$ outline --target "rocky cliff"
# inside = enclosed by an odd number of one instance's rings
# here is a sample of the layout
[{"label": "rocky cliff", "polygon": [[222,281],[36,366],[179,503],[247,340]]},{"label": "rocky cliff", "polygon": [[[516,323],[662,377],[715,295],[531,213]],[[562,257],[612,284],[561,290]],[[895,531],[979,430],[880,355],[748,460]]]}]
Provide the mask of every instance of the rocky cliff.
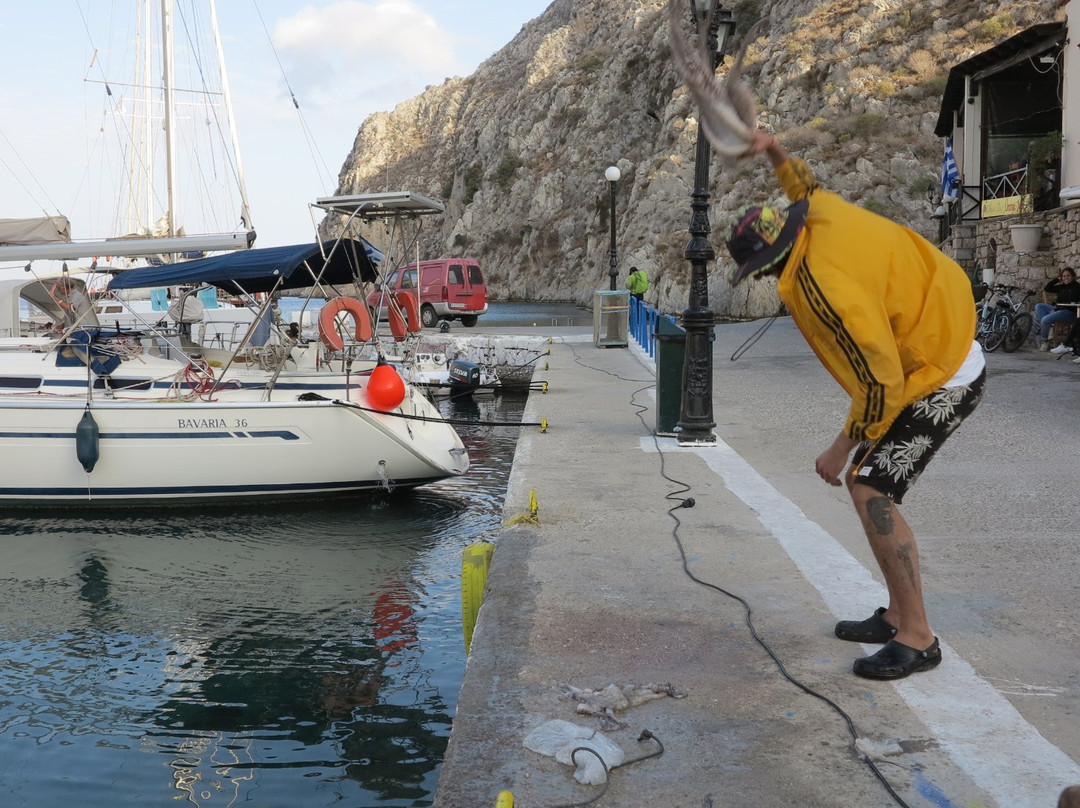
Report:
[{"label": "rocky cliff", "polygon": [[[468,78],[454,78],[363,122],[340,174],[339,194],[408,189],[446,202],[447,215],[425,220],[419,243],[421,256],[469,255],[482,261],[494,298],[591,302],[595,289],[608,289],[609,197],[604,168],[618,165],[616,220],[620,289],[631,264],[647,269],[653,285],[646,299],[671,313],[686,307],[690,269],[681,254],[688,241],[697,111],[672,68],[663,0],[556,0]],[[934,230],[925,189],[937,185],[943,143],[932,134],[947,73],[954,64],[1037,22],[1061,17],[1059,3],[1044,0],[742,0],[731,5],[741,33],[762,17],[768,21],[749,48],[746,74],[761,107],[760,123],[773,129],[791,150],[807,158],[827,186],[855,202],[929,235]],[[731,288],[726,279],[732,267],[720,242],[727,219],[742,204],[782,198],[764,159],[725,166],[714,160],[710,186],[712,237],[719,258],[710,267],[710,301],[716,314],[738,317],[771,315],[779,306],[768,281]],[[359,231],[390,251],[392,261],[414,253],[380,229]]]}]

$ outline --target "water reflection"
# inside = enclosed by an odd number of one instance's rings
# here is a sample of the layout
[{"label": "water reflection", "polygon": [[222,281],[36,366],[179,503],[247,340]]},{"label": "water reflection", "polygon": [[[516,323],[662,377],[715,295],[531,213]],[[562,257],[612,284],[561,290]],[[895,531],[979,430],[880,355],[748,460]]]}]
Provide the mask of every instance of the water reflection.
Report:
[{"label": "water reflection", "polygon": [[479,323],[485,327],[502,326],[519,327],[542,326],[584,326],[591,325],[593,316],[591,311],[571,303],[524,302],[491,302],[487,313],[480,318]]},{"label": "water reflection", "polygon": [[[517,429],[463,426],[460,430],[474,460],[471,475],[407,495],[259,509],[94,513],[84,519],[63,513],[0,517],[0,692],[0,788],[10,805],[147,805],[178,799],[204,806],[251,802],[261,805],[429,805],[446,743],[464,662],[457,588],[461,549],[475,538],[496,532]],[[448,415],[504,421],[519,418],[523,402],[499,398],[460,409],[447,403]]]}]

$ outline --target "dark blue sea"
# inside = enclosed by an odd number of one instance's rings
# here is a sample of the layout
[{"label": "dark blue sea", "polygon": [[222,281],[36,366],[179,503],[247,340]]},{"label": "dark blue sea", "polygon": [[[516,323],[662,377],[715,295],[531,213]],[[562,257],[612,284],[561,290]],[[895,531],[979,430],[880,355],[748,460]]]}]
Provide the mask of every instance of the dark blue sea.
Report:
[{"label": "dark blue sea", "polygon": [[[458,429],[469,449],[473,467],[467,476],[407,493],[277,507],[0,515],[0,800],[4,806],[242,806],[431,806],[464,668],[459,579],[463,549],[475,540],[496,537],[519,427],[460,425]],[[471,421],[520,421],[525,398],[498,396],[440,404],[446,416]]]}]

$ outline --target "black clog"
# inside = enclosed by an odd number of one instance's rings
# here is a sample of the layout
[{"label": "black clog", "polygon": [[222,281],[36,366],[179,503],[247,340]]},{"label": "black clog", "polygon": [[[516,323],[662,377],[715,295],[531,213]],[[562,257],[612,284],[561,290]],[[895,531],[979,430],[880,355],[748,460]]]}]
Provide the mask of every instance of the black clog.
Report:
[{"label": "black clog", "polygon": [[854,660],[853,670],[856,675],[866,678],[887,680],[904,678],[913,673],[932,669],[941,663],[942,657],[939,642],[936,637],[933,643],[924,650],[919,650],[900,643],[895,640],[890,640],[874,655]]},{"label": "black clog", "polygon": [[882,616],[886,612],[886,607],[879,607],[870,618],[860,621],[841,620],[836,624],[834,632],[838,638],[849,641],[865,643],[887,643],[896,633],[897,629],[887,622]]}]

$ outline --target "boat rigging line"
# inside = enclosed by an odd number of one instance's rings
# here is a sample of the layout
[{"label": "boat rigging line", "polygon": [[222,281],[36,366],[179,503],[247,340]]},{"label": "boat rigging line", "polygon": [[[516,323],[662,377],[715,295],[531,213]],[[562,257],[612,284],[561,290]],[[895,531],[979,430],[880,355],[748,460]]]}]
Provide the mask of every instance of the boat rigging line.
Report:
[{"label": "boat rigging line", "polygon": [[[13,153],[40,191],[44,194],[48,204],[52,206],[56,212],[60,213],[59,209],[39,181],[31,168],[26,164],[5,132],[0,127],[0,136],[11,149]],[[46,216],[51,215],[46,209],[36,198],[34,191],[30,189],[15,170],[1,154],[0,161],[13,178],[39,207]]]},{"label": "boat rigging line", "polygon": [[300,400],[324,400],[346,408],[374,414],[400,418],[413,421],[443,423],[454,425],[506,427],[540,427],[542,432],[546,432],[547,426],[546,417],[537,422],[513,421],[488,421],[472,419],[437,418],[390,411],[385,411],[338,399],[327,399],[315,393],[307,393],[300,396]]},{"label": "boat rigging line", "polygon": [[[232,150],[223,149],[223,158],[229,165],[231,175],[236,182],[241,199],[241,226],[248,231],[254,230],[247,191],[231,98],[231,91],[225,66],[224,53],[217,20],[216,3],[210,0],[209,5],[212,37],[215,48],[221,85],[220,89],[226,118],[226,129],[230,135]],[[206,70],[202,60],[200,50],[195,46],[191,28],[181,6],[177,10],[177,15],[183,24],[183,28],[190,45],[199,79],[203,86],[203,95],[204,103],[211,93],[207,80]],[[210,104],[208,113],[213,119],[219,137],[224,141],[223,127],[218,115],[217,106]]]},{"label": "boat rigging line", "polygon": [[752,347],[776,321],[780,315],[778,314],[772,316],[749,337],[734,351],[730,357],[730,361],[735,362]]},{"label": "boat rigging line", "polygon": [[251,0],[284,81],[293,105],[296,111],[319,181],[323,183],[328,193],[334,188],[335,184],[332,174],[320,150],[310,127],[305,118],[275,46],[260,9],[257,0]]}]

